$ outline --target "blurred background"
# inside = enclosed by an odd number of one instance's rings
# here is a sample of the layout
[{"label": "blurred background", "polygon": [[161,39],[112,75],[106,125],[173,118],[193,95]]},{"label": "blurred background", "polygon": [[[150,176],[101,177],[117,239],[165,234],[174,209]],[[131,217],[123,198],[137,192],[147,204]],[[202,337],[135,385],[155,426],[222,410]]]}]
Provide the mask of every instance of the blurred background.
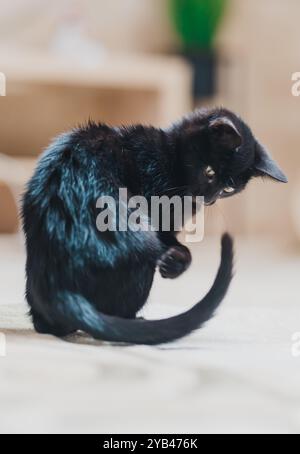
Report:
[{"label": "blurred background", "polygon": [[[297,19],[300,12],[300,3],[296,0],[290,0],[286,3],[279,0],[138,0],[65,0],[48,2],[44,0],[1,0],[0,35],[0,69],[7,77],[7,96],[0,99],[0,153],[5,155],[1,162],[0,233],[16,231],[17,221],[12,197],[4,183],[7,178],[22,185],[37,157],[55,135],[91,118],[113,124],[139,122],[165,126],[196,106],[223,105],[242,115],[249,123],[257,136],[271,151],[289,177],[290,183],[287,187],[270,183],[256,182],[241,197],[222,204],[207,219],[207,228],[210,233],[224,229],[224,215],[227,228],[241,235],[277,235],[285,242],[294,242],[299,234],[297,223],[297,174],[300,161],[298,147],[298,127],[299,99],[291,95],[291,75],[299,69],[300,39]],[[10,189],[14,194],[20,190],[13,184]],[[15,159],[14,163],[9,161],[6,156]]]},{"label": "blurred background", "polygon": [[[0,72],[6,75],[6,96],[0,96],[0,332],[7,337],[7,357],[0,359],[0,433],[300,433],[300,362],[292,352],[292,339],[300,329],[299,288],[300,253],[300,145],[299,134],[300,98],[292,96],[292,74],[300,71],[300,0],[40,0],[0,0]],[[255,180],[243,194],[228,201],[221,201],[206,212],[206,241],[193,247],[193,266],[183,277],[174,281],[166,281],[157,276],[144,316],[158,318],[181,312],[200,299],[212,281],[219,258],[219,234],[225,230],[232,231],[237,241],[237,274],[228,297],[218,316],[203,329],[177,343],[157,348],[100,345],[82,337],[69,343],[34,333],[28,316],[24,296],[25,255],[18,217],[20,196],[40,154],[54,136],[90,119],[117,125],[138,122],[165,127],[195,107],[223,105],[241,115],[249,124],[260,141],[267,146],[289,178],[288,186]]]},{"label": "blurred background", "polygon": [[[0,331],[7,335],[8,354],[0,369],[0,432],[103,431],[125,433],[177,431],[213,433],[300,432],[299,362],[290,354],[292,334],[300,330],[299,294],[300,244],[300,145],[299,134],[300,98],[292,95],[292,74],[300,71],[300,0],[46,0],[0,0],[0,72],[6,75],[6,96],[0,96]],[[139,122],[165,127],[195,107],[222,105],[241,115],[249,124],[258,138],[270,151],[289,178],[288,186],[267,181],[253,181],[244,193],[207,210],[205,242],[193,247],[194,266],[181,278],[173,282],[156,279],[147,316],[156,317],[177,313],[199,300],[211,281],[219,258],[219,234],[225,230],[231,231],[237,239],[238,272],[229,297],[219,316],[203,330],[165,349],[78,346],[34,334],[24,305],[24,272],[25,258],[17,213],[20,196],[40,154],[54,136],[90,119],[115,125]]]}]

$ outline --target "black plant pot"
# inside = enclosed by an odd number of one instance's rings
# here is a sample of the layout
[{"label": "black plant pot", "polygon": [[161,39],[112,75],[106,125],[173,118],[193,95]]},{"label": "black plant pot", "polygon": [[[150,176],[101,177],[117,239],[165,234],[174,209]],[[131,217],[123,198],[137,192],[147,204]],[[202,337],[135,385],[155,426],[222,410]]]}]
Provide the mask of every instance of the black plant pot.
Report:
[{"label": "black plant pot", "polygon": [[217,57],[216,53],[212,51],[195,51],[191,52],[185,51],[184,56],[191,65],[194,71],[194,80],[193,87],[194,97],[197,98],[213,96],[215,94],[216,90]]}]

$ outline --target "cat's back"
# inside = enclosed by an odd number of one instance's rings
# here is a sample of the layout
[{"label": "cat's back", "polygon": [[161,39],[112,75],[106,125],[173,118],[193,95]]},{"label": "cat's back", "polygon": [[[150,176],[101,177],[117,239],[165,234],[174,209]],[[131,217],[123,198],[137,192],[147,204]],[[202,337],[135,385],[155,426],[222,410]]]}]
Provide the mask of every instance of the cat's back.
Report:
[{"label": "cat's back", "polygon": [[44,189],[48,188],[51,183],[57,183],[59,179],[64,178],[64,181],[74,178],[89,178],[97,172],[98,176],[114,169],[118,155],[121,151],[121,148],[116,130],[105,125],[92,123],[90,121],[87,125],[62,134],[55,138],[42,154],[32,178],[28,185],[28,189],[38,186]]},{"label": "cat's back", "polygon": [[77,164],[87,165],[94,161],[100,161],[109,160],[121,146],[117,130],[103,124],[98,124],[90,122],[86,125],[72,130],[70,132],[64,133],[55,138],[43,153],[39,162],[38,168],[46,168],[50,171],[58,166]]},{"label": "cat's back", "polygon": [[59,200],[66,200],[72,198],[73,203],[80,203],[79,199],[90,197],[94,198],[95,192],[101,194],[112,181],[116,180],[118,171],[116,162],[119,148],[117,131],[105,125],[98,125],[94,123],[89,123],[85,126],[62,134],[53,140],[41,156],[34,173],[27,186],[23,199],[23,216],[26,220],[28,211],[41,213],[49,210],[51,206]]}]

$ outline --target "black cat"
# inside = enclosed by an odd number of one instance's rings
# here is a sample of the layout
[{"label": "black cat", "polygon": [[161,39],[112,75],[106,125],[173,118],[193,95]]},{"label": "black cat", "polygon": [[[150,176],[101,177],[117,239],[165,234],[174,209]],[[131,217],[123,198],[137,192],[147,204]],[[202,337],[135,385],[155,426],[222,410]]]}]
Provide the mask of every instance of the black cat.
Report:
[{"label": "black cat", "polygon": [[206,204],[213,204],[217,199],[229,197],[243,190],[252,177],[267,176],[282,182],[287,182],[286,177],[240,118],[225,109],[197,111],[167,130],[141,126],[115,128],[92,123],[63,135],[54,142],[43,155],[29,184],[23,202],[23,216],[27,250],[27,296],[35,329],[39,332],[62,337],[80,329],[98,339],[143,344],[159,344],[185,336],[210,319],[227,292],[232,277],[233,245],[230,236],[223,235],[221,264],[213,287],[203,300],[186,313],[165,320],[151,321],[136,319],[137,312],[144,306],[151,288],[156,266],[164,278],[175,278],[185,271],[191,263],[190,251],[177,241],[175,232],[99,232],[96,226],[96,201],[100,196],[109,195],[117,200],[120,188],[127,188],[129,195],[142,195],[149,199],[154,195],[204,196]]}]

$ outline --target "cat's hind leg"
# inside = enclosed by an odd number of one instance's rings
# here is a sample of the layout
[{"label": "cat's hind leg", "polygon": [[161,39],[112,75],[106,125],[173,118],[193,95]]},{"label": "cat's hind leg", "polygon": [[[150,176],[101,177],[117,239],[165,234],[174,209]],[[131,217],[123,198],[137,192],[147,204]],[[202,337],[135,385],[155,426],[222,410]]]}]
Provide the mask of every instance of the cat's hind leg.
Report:
[{"label": "cat's hind leg", "polygon": [[65,324],[59,323],[60,324],[55,323],[55,326],[47,322],[38,312],[31,308],[30,313],[35,330],[40,334],[51,335],[58,337],[65,337],[76,332],[76,329],[70,327]]}]

